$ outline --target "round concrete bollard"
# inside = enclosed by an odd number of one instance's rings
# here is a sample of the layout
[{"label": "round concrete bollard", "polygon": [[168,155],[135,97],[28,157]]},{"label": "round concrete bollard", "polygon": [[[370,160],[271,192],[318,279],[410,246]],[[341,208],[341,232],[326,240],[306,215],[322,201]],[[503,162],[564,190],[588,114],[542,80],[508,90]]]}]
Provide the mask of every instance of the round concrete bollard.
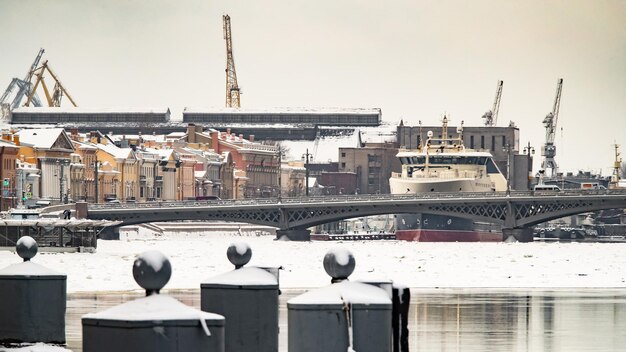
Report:
[{"label": "round concrete bollard", "polygon": [[375,286],[358,282],[349,282],[348,278],[355,266],[355,261],[351,252],[343,248],[334,248],[324,256],[324,267],[332,279],[332,284],[323,288],[312,290],[288,301],[288,352],[314,352],[318,351],[337,352],[345,352],[349,348],[361,352],[390,351],[392,344],[391,320],[392,304],[388,292]]},{"label": "round concrete bollard", "polygon": [[254,267],[243,267],[251,259],[252,251],[246,243],[232,243],[227,250],[227,256],[230,262],[235,266],[235,270],[204,280],[201,284],[201,309],[223,315],[227,322],[225,337],[226,351],[248,352],[278,352],[278,297],[279,293],[277,269],[274,275],[266,269]]},{"label": "round concrete bollard", "polygon": [[133,263],[133,275],[137,283],[146,290],[146,297],[125,303],[98,313],[88,314],[82,317],[83,335],[83,350],[87,352],[125,351],[159,351],[170,352],[195,351],[224,352],[224,317],[217,314],[203,312],[188,306],[167,295],[158,293],[168,282],[172,272],[171,264],[165,255],[157,251],[148,251],[141,254]]},{"label": "round concrete bollard", "polygon": [[66,280],[67,276],[30,261],[37,253],[38,249],[36,241],[31,236],[23,236],[16,242],[16,252],[22,258],[24,262],[14,264],[0,270],[0,317],[10,317],[10,319],[0,319],[0,343],[42,342],[49,343],[65,343]]}]

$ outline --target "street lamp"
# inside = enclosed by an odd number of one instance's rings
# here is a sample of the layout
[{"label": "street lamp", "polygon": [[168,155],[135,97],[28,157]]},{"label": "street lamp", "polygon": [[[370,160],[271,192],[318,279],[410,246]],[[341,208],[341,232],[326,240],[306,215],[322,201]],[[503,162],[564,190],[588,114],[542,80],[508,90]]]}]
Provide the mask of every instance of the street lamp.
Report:
[{"label": "street lamp", "polygon": [[503,151],[507,153],[507,173],[506,182],[507,180],[506,189],[506,194],[509,195],[511,191],[511,183],[510,181],[511,177],[510,172],[511,174],[511,168],[510,166],[511,162],[511,158],[512,146],[508,143],[504,146],[503,147]]},{"label": "street lamp", "polygon": [[306,185],[305,193],[308,198],[309,195],[309,167],[308,169],[309,162],[312,157],[312,153],[311,155],[309,152],[307,147],[305,154],[302,155],[302,158],[305,162],[305,187]]},{"label": "street lamp", "polygon": [[535,150],[531,145],[529,141],[527,145],[528,146],[525,146],[522,153],[527,155],[528,169],[528,182],[527,186],[529,190],[532,177],[532,168],[531,155],[534,155],[535,151]]}]

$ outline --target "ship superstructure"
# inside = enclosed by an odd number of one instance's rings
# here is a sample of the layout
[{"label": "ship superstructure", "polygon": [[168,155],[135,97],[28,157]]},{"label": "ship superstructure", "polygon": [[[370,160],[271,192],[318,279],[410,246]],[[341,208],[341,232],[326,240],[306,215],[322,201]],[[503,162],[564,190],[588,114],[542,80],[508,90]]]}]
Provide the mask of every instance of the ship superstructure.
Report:
[{"label": "ship superstructure", "polygon": [[[457,130],[458,138],[448,138],[448,119],[444,115],[441,137],[435,138],[430,130],[426,142],[414,150],[401,149],[397,155],[402,165],[402,173],[392,173],[390,180],[390,189],[392,194],[414,194],[432,192],[490,192],[507,190],[506,180],[488,152],[466,149],[463,143],[463,123]],[[430,214],[397,214],[396,219],[396,238],[407,240],[432,241],[462,241],[501,240],[501,233],[480,230],[471,220]]]}]

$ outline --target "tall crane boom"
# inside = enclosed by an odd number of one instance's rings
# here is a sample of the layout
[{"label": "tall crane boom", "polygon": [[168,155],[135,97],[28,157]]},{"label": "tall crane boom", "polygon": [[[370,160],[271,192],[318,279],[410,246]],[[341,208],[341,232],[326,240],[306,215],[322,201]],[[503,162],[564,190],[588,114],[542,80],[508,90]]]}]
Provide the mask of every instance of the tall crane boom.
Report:
[{"label": "tall crane boom", "polygon": [[557,165],[555,160],[556,150],[554,143],[558,120],[560,107],[563,80],[561,77],[557,82],[556,95],[552,111],[546,115],[543,121],[543,124],[546,130],[545,139],[545,143],[542,149],[541,154],[543,158],[541,167],[545,172],[546,176],[553,177],[557,174]]},{"label": "tall crane boom", "polygon": [[[41,58],[44,53],[44,49],[41,47],[36,58],[30,67],[24,79],[22,80],[14,78],[8,87],[0,98],[0,104],[9,103],[7,101],[13,90],[16,86],[19,89],[13,100],[10,104],[11,108],[17,108],[19,105],[23,97],[32,95],[33,87],[31,81],[33,74],[40,62]],[[34,96],[32,100],[35,106],[41,106],[41,102],[40,102],[38,97]]]},{"label": "tall crane boom", "polygon": [[224,38],[226,42],[226,57],[227,61],[226,68],[226,107],[240,107],[240,88],[238,87],[235,66],[232,48],[232,40],[230,20],[229,15],[224,15],[223,20]]},{"label": "tall crane boom", "polygon": [[503,86],[503,81],[499,79],[497,86],[496,94],[492,110],[486,112],[482,117],[486,126],[492,127],[497,125],[497,121],[499,110],[502,92]]},{"label": "tall crane boom", "polygon": [[[51,69],[48,64],[47,59],[41,66],[33,71],[36,78],[36,80],[31,92],[24,106],[29,106],[38,87],[40,83],[43,88],[49,107],[59,107],[61,102],[61,98],[64,94],[68,98],[73,106],[76,107],[77,105],[65,88],[59,79]],[[44,80],[44,73],[47,72],[55,80],[55,85],[51,96],[51,94]]]}]

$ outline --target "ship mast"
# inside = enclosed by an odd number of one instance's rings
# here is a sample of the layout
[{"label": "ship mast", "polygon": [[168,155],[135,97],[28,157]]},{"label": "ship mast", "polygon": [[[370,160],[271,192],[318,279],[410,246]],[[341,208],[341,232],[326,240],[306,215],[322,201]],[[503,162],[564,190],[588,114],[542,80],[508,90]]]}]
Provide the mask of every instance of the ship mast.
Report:
[{"label": "ship mast", "polygon": [[613,168],[613,174],[611,178],[611,183],[614,187],[618,187],[619,182],[620,178],[620,171],[622,163],[622,160],[620,156],[621,154],[619,150],[619,145],[615,143],[614,145],[615,153],[615,158]]}]

